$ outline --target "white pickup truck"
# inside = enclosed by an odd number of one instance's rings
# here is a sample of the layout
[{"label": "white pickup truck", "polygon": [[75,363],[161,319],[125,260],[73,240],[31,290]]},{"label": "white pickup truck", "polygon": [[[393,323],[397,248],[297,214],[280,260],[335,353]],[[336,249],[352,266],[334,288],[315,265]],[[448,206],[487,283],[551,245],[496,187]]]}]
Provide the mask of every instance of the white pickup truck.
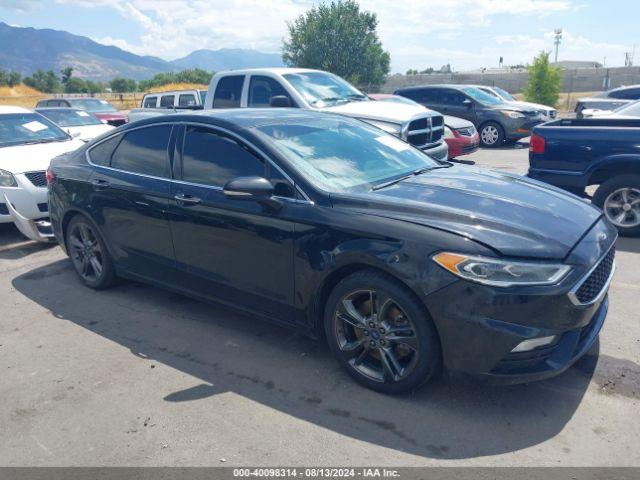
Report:
[{"label": "white pickup truck", "polygon": [[[442,115],[418,105],[374,101],[343,79],[333,74],[319,70],[288,68],[261,68],[257,69],[236,70],[217,73],[212,79],[205,98],[204,109],[289,107],[310,109],[353,117],[363,120],[403,139],[437,159],[446,161],[448,154],[448,147],[444,140],[444,120]],[[154,115],[170,113],[165,109],[145,109],[133,109],[129,114],[130,121],[140,120]]]}]

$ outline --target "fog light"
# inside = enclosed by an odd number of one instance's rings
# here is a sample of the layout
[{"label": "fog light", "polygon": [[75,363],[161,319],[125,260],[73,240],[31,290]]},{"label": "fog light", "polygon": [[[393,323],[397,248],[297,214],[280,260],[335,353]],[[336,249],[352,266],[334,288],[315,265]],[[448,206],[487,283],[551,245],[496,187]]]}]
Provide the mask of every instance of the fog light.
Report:
[{"label": "fog light", "polygon": [[523,341],[514,348],[513,348],[511,352],[523,352],[532,350],[538,347],[549,345],[555,341],[556,337],[555,335],[550,336],[535,338]]}]

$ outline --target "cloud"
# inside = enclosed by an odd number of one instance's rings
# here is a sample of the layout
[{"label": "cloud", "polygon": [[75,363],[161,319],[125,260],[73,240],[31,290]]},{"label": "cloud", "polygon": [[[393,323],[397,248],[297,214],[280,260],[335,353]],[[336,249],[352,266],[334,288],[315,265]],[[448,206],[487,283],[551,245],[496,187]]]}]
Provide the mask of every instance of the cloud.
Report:
[{"label": "cloud", "polygon": [[43,7],[43,0],[3,0],[0,3],[0,8],[7,10],[15,11],[21,13],[27,13],[32,12],[39,9]]}]

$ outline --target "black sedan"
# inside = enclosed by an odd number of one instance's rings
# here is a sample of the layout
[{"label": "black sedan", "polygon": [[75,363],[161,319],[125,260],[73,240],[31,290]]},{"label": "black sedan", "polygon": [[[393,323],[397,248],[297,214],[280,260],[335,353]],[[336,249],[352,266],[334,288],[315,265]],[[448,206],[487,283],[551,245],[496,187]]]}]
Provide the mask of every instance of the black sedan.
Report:
[{"label": "black sedan", "polygon": [[73,152],[54,159],[48,174],[51,219],[56,236],[85,285],[98,290],[112,285],[118,277],[142,281],[205,300],[217,301],[280,323],[312,337],[325,337],[339,362],[359,383],[389,394],[415,389],[441,370],[498,383],[514,383],[545,378],[564,371],[592,345],[604,321],[608,306],[607,291],[613,270],[615,231],[598,210],[569,193],[522,177],[436,161],[393,136],[352,118],[292,109],[239,109],[155,117],[121,127]]}]

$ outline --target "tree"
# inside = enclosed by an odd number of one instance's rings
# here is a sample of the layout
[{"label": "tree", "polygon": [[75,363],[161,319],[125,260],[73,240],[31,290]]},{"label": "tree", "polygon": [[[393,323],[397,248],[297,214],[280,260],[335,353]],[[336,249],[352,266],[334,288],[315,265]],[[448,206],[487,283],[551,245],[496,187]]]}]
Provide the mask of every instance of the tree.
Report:
[{"label": "tree", "polygon": [[13,87],[19,84],[21,79],[21,75],[19,72],[9,71],[0,70],[0,86],[6,86]]},{"label": "tree", "polygon": [[288,37],[283,43],[283,62],[289,66],[327,70],[340,76],[357,85],[381,85],[390,69],[390,57],[388,52],[384,51],[376,31],[378,23],[377,16],[373,13],[362,11],[355,0],[339,0],[328,5],[322,4],[315,6],[299,17],[292,23],[288,23]]},{"label": "tree", "polygon": [[63,85],[66,85],[69,80],[72,76],[73,72],[73,68],[71,67],[66,67],[60,70],[61,76],[61,81]]},{"label": "tree", "polygon": [[561,83],[562,79],[561,68],[550,65],[549,58],[550,52],[546,52],[542,51],[534,60],[533,65],[528,67],[529,77],[524,93],[525,99],[528,101],[545,105],[555,106],[558,102]]},{"label": "tree", "polygon": [[87,83],[83,79],[76,77],[69,77],[66,81],[64,89],[66,93],[88,93]]},{"label": "tree", "polygon": [[110,81],[109,86],[113,92],[121,93],[134,92],[137,88],[137,84],[135,80],[121,77],[116,77]]},{"label": "tree", "polygon": [[45,93],[58,93],[62,91],[62,86],[60,81],[52,69],[46,72],[39,68],[32,76],[24,78],[23,83],[26,85]]}]

